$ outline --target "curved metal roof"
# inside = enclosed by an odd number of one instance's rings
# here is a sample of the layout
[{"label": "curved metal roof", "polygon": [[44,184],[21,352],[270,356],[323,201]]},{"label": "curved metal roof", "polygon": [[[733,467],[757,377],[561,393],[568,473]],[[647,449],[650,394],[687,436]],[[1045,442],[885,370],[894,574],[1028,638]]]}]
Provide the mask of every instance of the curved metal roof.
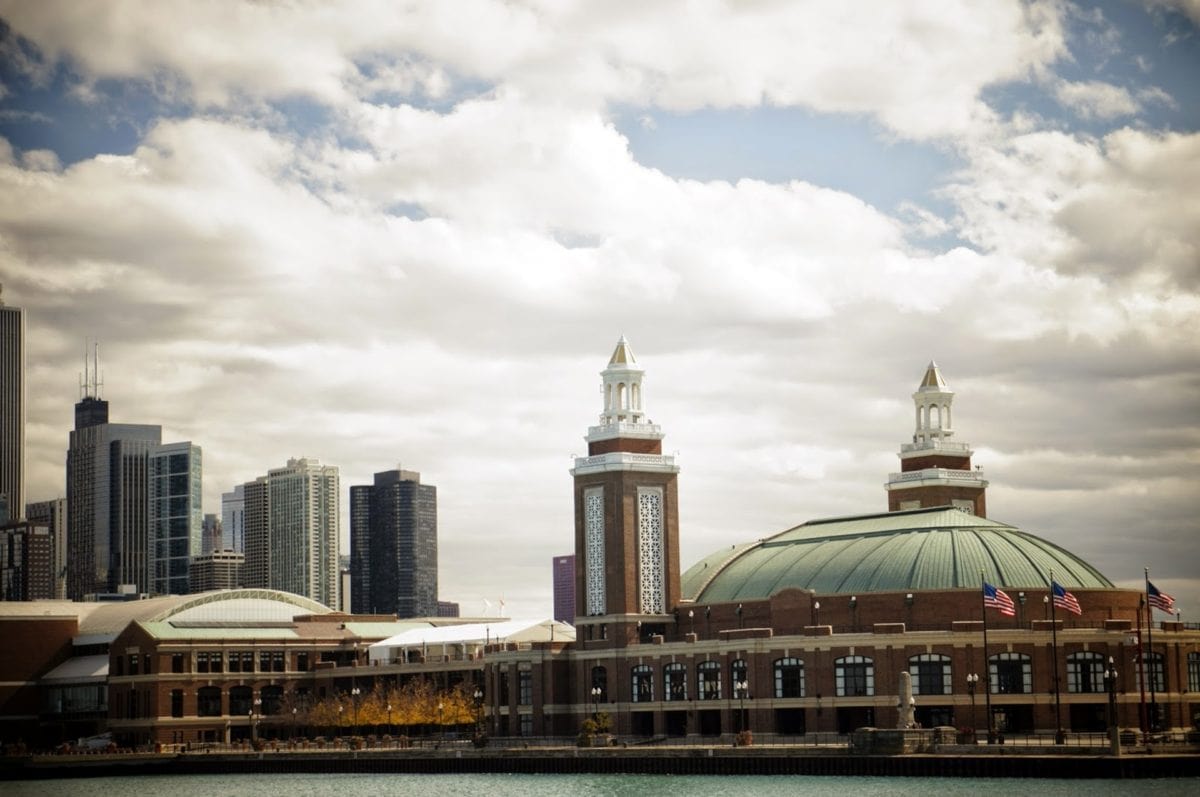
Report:
[{"label": "curved metal roof", "polygon": [[1092,566],[1062,548],[1009,525],[982,518],[948,506],[856,517],[811,521],[763,540],[717,551],[692,566],[682,577],[683,597],[700,603],[761,599],[787,588],[802,588],[824,594],[880,592],[980,587],[980,572],[989,583],[1008,588],[1043,588],[1049,585],[1051,570],[1057,582],[1068,588],[1114,588],[1111,582]]}]

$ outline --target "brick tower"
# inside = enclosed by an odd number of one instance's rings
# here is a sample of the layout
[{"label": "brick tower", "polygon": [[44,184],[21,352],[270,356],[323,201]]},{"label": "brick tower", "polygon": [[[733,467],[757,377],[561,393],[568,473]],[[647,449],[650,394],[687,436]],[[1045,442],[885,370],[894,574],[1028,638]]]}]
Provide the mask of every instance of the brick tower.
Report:
[{"label": "brick tower", "polygon": [[584,639],[609,638],[609,627],[636,626],[645,632],[670,620],[668,613],[679,600],[680,588],[677,470],[673,457],[662,455],[662,431],[645,417],[642,382],[644,372],[637,364],[626,339],[622,335],[606,368],[602,372],[603,408],[599,425],[588,428],[588,455],[574,460],[576,622]]},{"label": "brick tower", "polygon": [[918,389],[913,395],[916,414],[916,427],[911,443],[903,444],[900,452],[901,472],[890,474],[887,485],[889,511],[951,505],[982,517],[986,516],[985,490],[988,484],[980,468],[972,468],[971,459],[973,453],[968,444],[953,441],[952,405],[954,394],[948,387],[936,363],[931,361]]}]

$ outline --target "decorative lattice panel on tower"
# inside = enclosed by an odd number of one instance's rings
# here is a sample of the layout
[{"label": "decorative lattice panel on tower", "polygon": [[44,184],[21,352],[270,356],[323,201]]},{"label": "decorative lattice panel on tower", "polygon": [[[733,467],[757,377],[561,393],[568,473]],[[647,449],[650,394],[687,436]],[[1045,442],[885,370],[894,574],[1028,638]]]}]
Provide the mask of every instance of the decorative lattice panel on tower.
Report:
[{"label": "decorative lattice panel on tower", "polygon": [[606,610],[605,550],[603,488],[592,488],[584,492],[584,508],[585,546],[586,553],[585,570],[586,611],[588,615],[604,615]]},{"label": "decorative lattice panel on tower", "polygon": [[663,520],[662,509],[663,497],[661,488],[638,488],[638,535],[640,612],[650,614],[665,614],[663,550]]}]

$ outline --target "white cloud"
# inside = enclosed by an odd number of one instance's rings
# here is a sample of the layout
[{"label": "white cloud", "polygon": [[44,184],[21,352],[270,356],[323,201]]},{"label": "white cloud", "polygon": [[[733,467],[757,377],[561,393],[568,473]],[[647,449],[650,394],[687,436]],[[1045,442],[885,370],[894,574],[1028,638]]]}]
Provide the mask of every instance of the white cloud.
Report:
[{"label": "white cloud", "polygon": [[960,132],[990,115],[978,98],[984,86],[1024,78],[1064,55],[1061,9],[1053,2],[993,2],[984,7],[949,7],[939,2],[857,4],[834,7],[822,3],[742,5],[712,1],[645,4],[533,3],[522,6],[480,0],[469,5],[429,3],[406,7],[366,0],[351,8],[314,3],[189,6],[184,20],[175,6],[124,1],[100,5],[4,3],[0,10],[16,31],[36,43],[49,60],[70,58],[87,80],[137,78],[156,83],[165,92],[190,94],[200,106],[225,107],[243,97],[271,99],[297,95],[336,105],[352,101],[356,92],[387,90],[441,97],[450,75],[516,89],[536,98],[589,106],[615,102],[682,110],[767,104],[804,106],[823,112],[870,114],[903,136],[924,137]]},{"label": "white cloud", "polygon": [[1135,114],[1142,108],[1127,89],[1100,81],[1074,82],[1064,80],[1057,83],[1054,89],[1055,95],[1059,103],[1077,113],[1081,118],[1108,120]]}]

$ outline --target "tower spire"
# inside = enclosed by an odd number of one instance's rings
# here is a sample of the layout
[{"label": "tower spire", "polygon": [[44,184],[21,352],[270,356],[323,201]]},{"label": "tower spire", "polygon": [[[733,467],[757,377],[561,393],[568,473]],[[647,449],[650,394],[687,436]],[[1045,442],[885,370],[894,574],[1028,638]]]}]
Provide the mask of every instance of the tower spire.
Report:
[{"label": "tower spire", "polygon": [[985,492],[987,484],[980,467],[972,468],[971,459],[973,452],[967,444],[954,441],[952,406],[954,397],[936,362],[931,359],[916,391],[912,394],[915,412],[915,427],[911,443],[902,444],[900,455],[902,472],[890,474],[886,487],[889,495],[889,511],[948,505],[982,516],[986,514]]}]

